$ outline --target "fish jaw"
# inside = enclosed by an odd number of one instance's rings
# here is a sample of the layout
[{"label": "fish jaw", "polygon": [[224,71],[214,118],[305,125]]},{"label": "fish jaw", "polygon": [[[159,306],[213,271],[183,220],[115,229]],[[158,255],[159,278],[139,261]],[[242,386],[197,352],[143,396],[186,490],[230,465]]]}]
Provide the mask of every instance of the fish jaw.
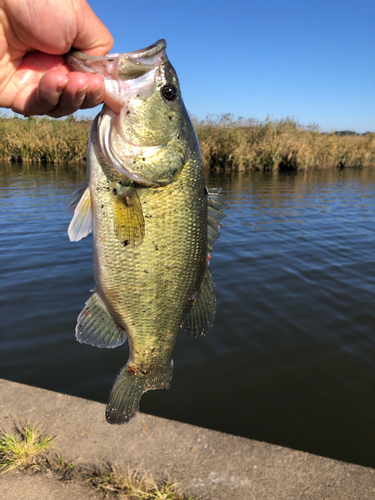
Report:
[{"label": "fish jaw", "polygon": [[90,72],[102,74],[104,78],[113,78],[132,79],[142,75],[158,66],[162,60],[166,58],[165,50],[166,48],[166,43],[164,39],[160,39],[154,44],[146,48],[131,52],[121,54],[117,53],[109,54],[105,56],[90,56],[73,49],[65,57],[68,64],[73,70],[83,72]]},{"label": "fish jaw", "polygon": [[145,99],[153,93],[155,88],[155,74],[157,70],[163,62],[167,61],[165,40],[161,39],[154,44],[144,49],[122,54],[118,53],[109,54],[105,56],[90,56],[75,50],[70,51],[65,57],[69,67],[75,71],[97,73],[102,75],[105,80],[105,96],[104,101],[115,113],[120,113],[125,99],[133,95],[138,98]]}]

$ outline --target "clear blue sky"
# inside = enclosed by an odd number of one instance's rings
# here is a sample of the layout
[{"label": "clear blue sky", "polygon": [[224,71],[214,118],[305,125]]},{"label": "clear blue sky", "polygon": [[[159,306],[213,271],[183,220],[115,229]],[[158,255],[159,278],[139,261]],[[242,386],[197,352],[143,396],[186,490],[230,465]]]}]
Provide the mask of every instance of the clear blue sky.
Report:
[{"label": "clear blue sky", "polygon": [[236,116],[264,120],[268,114],[272,120],[290,116],[305,125],[317,123],[322,131],[350,129],[358,132],[375,131],[375,0],[258,0],[254,1],[238,0],[158,0],[89,0],[90,5],[111,31],[115,42],[113,51],[126,52],[147,46],[164,37],[168,43],[167,53],[178,74],[186,107],[192,114],[203,119],[209,114],[231,113]]},{"label": "clear blue sky", "polygon": [[236,116],[263,120],[269,115],[273,120],[290,116],[305,125],[315,123],[320,125],[322,131],[350,129],[358,132],[375,131],[375,0],[258,0],[254,1],[238,0],[213,1],[201,0],[164,0],[160,1],[90,0],[90,5],[111,31],[115,40],[114,51],[125,52],[145,47],[164,37],[168,43],[167,53],[179,76],[184,100],[188,110],[199,118],[204,118],[209,114],[231,113]]}]

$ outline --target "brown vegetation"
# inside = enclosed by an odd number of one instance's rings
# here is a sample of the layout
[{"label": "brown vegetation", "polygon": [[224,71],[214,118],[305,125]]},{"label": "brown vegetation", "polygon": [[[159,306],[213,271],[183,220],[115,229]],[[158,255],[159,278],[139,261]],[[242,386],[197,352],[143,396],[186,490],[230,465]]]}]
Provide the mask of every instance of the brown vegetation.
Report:
[{"label": "brown vegetation", "polygon": [[0,160],[17,161],[51,162],[56,163],[62,162],[85,163],[87,147],[91,120],[76,120],[72,115],[64,120],[50,119],[46,117],[30,117],[26,119],[0,117]]},{"label": "brown vegetation", "polygon": [[368,133],[364,136],[356,134],[341,136],[335,133],[324,134],[318,131],[318,126],[304,127],[290,119],[275,121],[266,120],[262,122],[251,120],[233,120],[230,115],[223,115],[220,119],[208,120],[194,123],[201,146],[204,167],[209,169],[220,168],[242,171],[249,169],[256,170],[264,170],[287,169],[296,170],[313,168],[338,167],[357,167],[375,165],[375,134]]},{"label": "brown vegetation", "polygon": [[[235,120],[228,114],[215,119],[209,118],[203,121],[193,120],[202,151],[204,169],[257,170],[293,169],[298,170],[332,167],[358,167],[375,165],[375,133],[369,133],[365,135],[336,133],[322,134],[316,126],[304,127],[290,119],[276,121],[266,120],[262,122],[241,119]],[[91,120],[77,120],[72,115],[64,120],[33,117],[26,119],[0,117],[0,133],[2,138],[0,146],[0,160],[85,163],[87,146]]]}]

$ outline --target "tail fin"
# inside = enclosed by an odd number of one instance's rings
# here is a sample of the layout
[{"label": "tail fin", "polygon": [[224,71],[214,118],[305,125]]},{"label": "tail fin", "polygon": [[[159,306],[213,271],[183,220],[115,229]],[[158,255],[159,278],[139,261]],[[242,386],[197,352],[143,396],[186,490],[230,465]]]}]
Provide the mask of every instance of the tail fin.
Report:
[{"label": "tail fin", "polygon": [[130,365],[126,364],[121,370],[114,383],[110,392],[109,399],[106,410],[106,419],[109,424],[122,424],[130,421],[139,410],[139,405],[142,394],[150,390],[163,389],[169,389],[173,368],[173,361],[166,366],[158,366],[154,367],[147,373],[140,371],[135,371]]}]

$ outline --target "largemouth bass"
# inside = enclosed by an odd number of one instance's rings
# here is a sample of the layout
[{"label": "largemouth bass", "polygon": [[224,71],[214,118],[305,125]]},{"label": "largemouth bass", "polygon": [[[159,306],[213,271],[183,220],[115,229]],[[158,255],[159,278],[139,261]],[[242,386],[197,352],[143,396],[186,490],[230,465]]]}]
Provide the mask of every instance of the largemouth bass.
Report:
[{"label": "largemouth bass", "polygon": [[90,133],[87,162],[88,185],[75,193],[67,208],[75,213],[68,230],[71,241],[77,241],[93,231],[93,259],[96,290],[87,302],[77,321],[76,337],[79,342],[102,348],[117,347],[129,339],[129,359],[120,372],[110,392],[106,413],[108,423],[117,424],[129,421],[138,412],[141,395],[148,390],[169,388],[173,369],[172,354],[178,333],[182,329],[194,336],[204,335],[213,323],[215,312],[215,290],[208,264],[223,214],[223,198],[219,190],[208,190],[204,182],[199,144],[182,99],[177,74],[166,56],[166,41],[160,40],[153,45],[135,52],[104,56],[88,56],[75,51],[66,56],[71,69],[102,73],[105,79],[106,96],[103,108],[94,121]]}]

